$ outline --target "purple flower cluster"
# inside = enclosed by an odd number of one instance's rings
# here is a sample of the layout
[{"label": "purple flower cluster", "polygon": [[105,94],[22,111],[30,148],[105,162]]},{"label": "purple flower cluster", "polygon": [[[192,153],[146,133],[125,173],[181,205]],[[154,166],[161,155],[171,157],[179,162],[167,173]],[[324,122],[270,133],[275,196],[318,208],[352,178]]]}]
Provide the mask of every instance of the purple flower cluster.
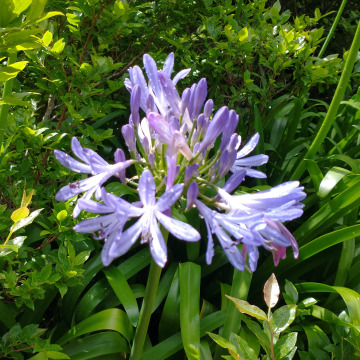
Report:
[{"label": "purple flower cluster", "polygon": [[[106,240],[101,254],[104,265],[108,265],[116,258],[126,253],[140,237],[142,243],[148,243],[154,260],[161,267],[165,266],[167,259],[167,246],[159,224],[170,233],[179,239],[187,241],[200,241],[200,233],[190,225],[172,217],[171,209],[175,206],[182,212],[181,198],[187,202],[186,211],[195,207],[208,228],[206,260],[210,265],[214,254],[214,244],[213,235],[215,235],[232,265],[240,271],[247,267],[254,271],[257,266],[260,246],[273,253],[275,266],[286,254],[286,247],[292,246],[294,257],[298,257],[298,247],[294,238],[282,223],[302,216],[303,204],[299,202],[307,197],[297,181],[284,183],[268,190],[238,195],[230,195],[242,183],[246,176],[256,178],[267,178],[264,173],[253,168],[264,164],[269,160],[266,155],[250,155],[259,142],[259,134],[255,134],[242,148],[242,138],[236,132],[239,116],[225,105],[215,112],[213,100],[207,100],[207,82],[204,78],[179,94],[176,88],[177,82],[188,74],[190,70],[182,70],[171,79],[175,56],[171,53],[165,61],[163,68],[159,71],[153,58],[145,53],[144,66],[148,82],[139,66],[128,69],[130,78],[125,80],[125,85],[131,95],[129,123],[123,126],[122,133],[131,158],[127,161],[123,151],[119,149],[115,152],[115,164],[109,164],[92,150],[82,147],[76,138],[72,138],[72,151],[81,162],[60,151],[55,151],[56,158],[64,166],[73,171],[92,175],[87,178],[65,186],[56,195],[57,200],[68,200],[79,194],[84,193],[78,200],[73,213],[74,218],[83,210],[100,215],[94,218],[83,220],[75,226],[74,230],[84,233],[93,233],[95,238]],[[131,203],[106,191],[103,186],[111,177],[116,177],[139,195],[139,201]],[[129,180],[126,176],[126,168],[134,164],[137,175]],[[209,188],[216,190],[216,195],[208,198]],[[226,176],[226,180],[222,189],[217,185]],[[133,218],[139,218],[135,223],[127,224]]]}]

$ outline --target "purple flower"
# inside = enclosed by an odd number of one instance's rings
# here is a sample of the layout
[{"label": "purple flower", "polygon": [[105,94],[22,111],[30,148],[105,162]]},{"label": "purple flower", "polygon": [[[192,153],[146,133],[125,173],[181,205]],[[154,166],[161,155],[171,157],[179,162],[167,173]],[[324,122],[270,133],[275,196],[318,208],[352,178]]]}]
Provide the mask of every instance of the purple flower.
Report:
[{"label": "purple flower", "polygon": [[[88,178],[71,183],[59,190],[55,197],[56,200],[61,201],[66,201],[83,192],[85,192],[84,197],[86,199],[90,199],[94,193],[98,199],[101,197],[100,190],[103,183],[113,176],[122,177],[122,171],[133,163],[133,160],[129,160],[120,162],[110,165],[96,153],[90,149],[82,147],[77,139],[73,136],[71,146],[73,152],[82,162],[78,161],[62,151],[56,149],[54,152],[56,159],[65,167],[75,172],[94,175]],[[78,205],[76,205],[73,212],[73,216],[77,217],[80,212]],[[115,156],[115,161],[118,160],[118,156]]]},{"label": "purple flower", "polygon": [[222,189],[218,189],[218,193],[222,197],[232,210],[239,210],[249,214],[259,213],[260,212],[264,214],[264,218],[275,221],[287,221],[292,220],[301,216],[303,212],[302,208],[304,205],[299,201],[305,199],[306,195],[303,187],[299,187],[299,181],[289,181],[268,190],[248,194],[238,195],[231,195]]},{"label": "purple flower", "polygon": [[[199,200],[195,200],[195,204],[199,212],[203,217],[206,224],[208,235],[208,242],[206,254],[206,260],[207,264],[211,263],[214,252],[213,248],[214,246],[212,235],[215,233],[230,263],[238,270],[243,271],[245,266],[245,261],[243,256],[237,246],[240,242],[251,245],[255,245],[252,229],[259,229],[265,227],[261,219],[263,214],[258,214],[250,215],[237,212],[230,212],[226,214],[223,214],[209,208]],[[231,239],[232,236],[234,240]]]},{"label": "purple flower", "polygon": [[176,174],[176,164],[177,160],[178,152],[181,152],[189,161],[193,156],[193,155],[187,143],[186,138],[180,131],[174,129],[175,127],[156,113],[150,112],[147,117],[150,126],[155,132],[159,137],[159,141],[168,145],[166,154],[168,171],[167,178],[167,189],[171,188],[173,184]]},{"label": "purple flower", "polygon": [[[160,267],[164,267],[167,260],[167,250],[165,241],[159,227],[158,222],[160,222],[165,229],[179,239],[187,241],[197,241],[201,238],[199,234],[195,229],[189,225],[164,214],[166,210],[170,209],[180,196],[183,190],[184,184],[177,184],[162,194],[160,198],[156,201],[155,194],[155,183],[152,175],[149,170],[144,170],[139,181],[139,195],[141,203],[136,204],[143,207],[135,206],[120,198],[102,191],[102,199],[105,205],[89,200],[82,200],[80,203],[81,208],[88,211],[109,214],[93,219],[85,220],[74,227],[75,230],[81,232],[88,232],[101,231],[101,237],[106,239],[104,247],[102,251],[102,257],[104,265],[109,265],[113,259],[125,254],[135,243],[141,234],[141,243],[149,243],[151,253],[155,261]],[[138,221],[123,232],[123,227],[126,221],[132,217],[139,217]]]},{"label": "purple flower", "polygon": [[156,108],[150,110],[155,110],[165,117],[168,110],[171,109],[179,118],[180,114],[181,100],[179,95],[175,88],[178,81],[183,78],[189,73],[190,69],[183,70],[176,74],[172,81],[170,78],[174,63],[174,54],[170,53],[166,59],[162,70],[158,70],[154,59],[148,54],[144,55],[143,60],[145,71],[150,82],[147,84],[143,73],[139,67],[135,66],[129,70],[130,79],[126,79],[124,83],[129,92],[133,91],[136,85],[138,85],[141,91],[140,102],[140,106],[145,113],[148,111],[148,97],[151,96],[153,98]]}]

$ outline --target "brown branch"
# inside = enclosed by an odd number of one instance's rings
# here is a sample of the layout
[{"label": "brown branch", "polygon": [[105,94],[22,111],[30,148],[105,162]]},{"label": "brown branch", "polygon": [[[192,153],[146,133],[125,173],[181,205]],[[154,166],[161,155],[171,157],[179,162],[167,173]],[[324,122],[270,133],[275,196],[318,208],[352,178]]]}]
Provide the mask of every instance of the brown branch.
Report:
[{"label": "brown branch", "polygon": [[47,246],[48,245],[57,238],[58,238],[60,234],[56,234],[58,235],[55,235],[51,237],[50,238],[48,241],[41,245],[35,248],[34,251],[37,251]]},{"label": "brown branch", "polygon": [[113,0],[108,0],[107,2],[100,7],[99,11],[95,17],[93,19],[91,26],[89,30],[88,35],[81,53],[79,61],[79,64],[81,64],[85,56],[85,52],[92,38],[92,32],[100,16],[103,11]]}]

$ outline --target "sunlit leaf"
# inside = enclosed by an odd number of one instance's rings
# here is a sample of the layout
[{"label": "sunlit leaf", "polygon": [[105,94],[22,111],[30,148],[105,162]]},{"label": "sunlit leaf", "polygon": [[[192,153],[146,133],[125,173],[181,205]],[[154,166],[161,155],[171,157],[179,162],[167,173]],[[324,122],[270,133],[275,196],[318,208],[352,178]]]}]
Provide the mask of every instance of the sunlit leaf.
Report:
[{"label": "sunlit leaf", "polygon": [[12,221],[16,223],[17,222],[25,218],[29,215],[30,212],[28,208],[26,207],[22,207],[20,208],[15,210],[11,215],[11,217]]},{"label": "sunlit leaf", "polygon": [[267,317],[265,312],[258,307],[254,305],[251,305],[246,301],[234,298],[227,295],[226,296],[227,298],[234,302],[235,305],[238,309],[241,312],[256,318],[260,320],[267,321]]}]

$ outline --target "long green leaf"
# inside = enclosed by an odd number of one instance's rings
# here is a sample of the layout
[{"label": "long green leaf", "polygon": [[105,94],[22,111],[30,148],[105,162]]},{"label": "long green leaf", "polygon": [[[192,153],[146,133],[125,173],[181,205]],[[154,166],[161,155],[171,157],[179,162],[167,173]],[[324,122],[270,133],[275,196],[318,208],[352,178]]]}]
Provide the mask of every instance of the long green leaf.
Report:
[{"label": "long green leaf", "polygon": [[79,339],[71,342],[63,347],[63,352],[69,356],[71,360],[83,360],[94,359],[95,357],[99,357],[103,358],[107,355],[112,354],[112,359],[125,359],[124,355],[129,352],[129,347],[125,339],[119,334],[115,332],[102,332]]},{"label": "long green leaf", "polygon": [[129,285],[126,279],[122,273],[118,268],[112,266],[104,270],[107,279],[110,285],[123,306],[133,326],[136,326],[138,320],[139,314],[138,304],[137,303],[136,298]]},{"label": "long green leaf", "polygon": [[360,294],[351,289],[343,287],[334,286],[330,286],[325,284],[317,283],[312,283],[308,282],[310,283],[305,283],[295,284],[299,292],[337,292],[343,299],[348,309],[350,319],[352,323],[356,326],[360,326]]},{"label": "long green leaf", "polygon": [[[176,334],[171,336],[162,342],[152,348],[148,350],[143,353],[142,360],[166,360],[172,355],[179,351],[183,348],[181,333]],[[226,313],[223,311],[218,311],[207,316],[200,321],[200,337],[204,336],[208,332],[213,331],[223,325],[225,319]]]},{"label": "long green leaf", "polygon": [[178,268],[175,273],[167,296],[161,316],[159,327],[159,339],[163,340],[178,331],[180,326],[180,296],[179,277],[179,273]]},{"label": "long green leaf", "polygon": [[189,262],[185,263],[179,264],[180,294],[180,318],[181,334],[185,351],[189,360],[200,360],[200,319],[199,315],[200,309],[200,293],[201,271],[201,267],[193,263]]},{"label": "long green leaf", "polygon": [[105,330],[112,330],[117,332],[124,336],[129,343],[132,338],[133,328],[125,312],[119,309],[107,309],[91,316],[75,326],[69,330],[67,334],[66,334],[57,341],[60,345],[68,343],[72,340],[82,335],[87,334],[93,332]]},{"label": "long green leaf", "polygon": [[308,242],[318,234],[324,231],[334,224],[335,221],[351,211],[354,208],[360,205],[360,180],[353,185],[328,202],[318,211],[312,216],[301,226],[294,232],[294,237],[300,242]]}]

